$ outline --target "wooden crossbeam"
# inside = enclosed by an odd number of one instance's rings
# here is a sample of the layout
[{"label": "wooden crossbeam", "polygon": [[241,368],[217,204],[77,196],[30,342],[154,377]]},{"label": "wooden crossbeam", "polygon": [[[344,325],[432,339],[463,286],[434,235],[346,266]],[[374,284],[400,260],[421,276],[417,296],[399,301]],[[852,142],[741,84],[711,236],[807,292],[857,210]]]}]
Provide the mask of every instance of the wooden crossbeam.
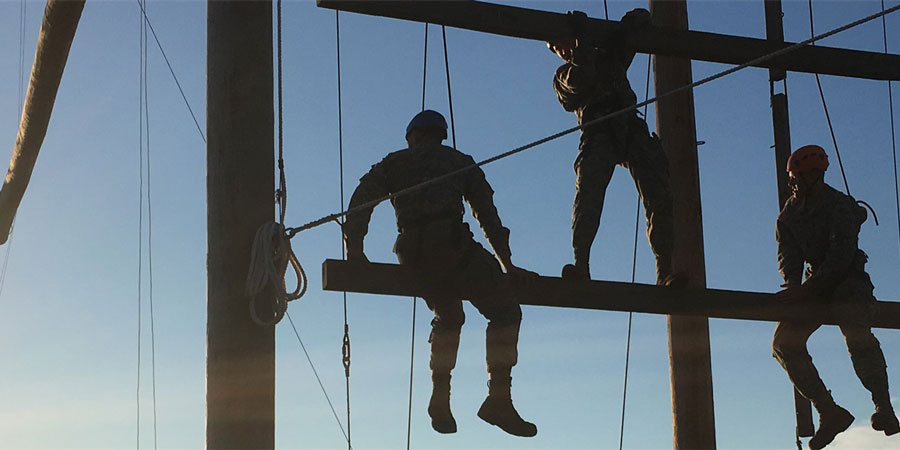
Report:
[{"label": "wooden crossbeam", "polygon": [[[571,35],[571,27],[565,14],[475,1],[440,1],[422,0],[408,1],[332,0],[317,0],[318,6],[343,11],[429,23],[512,37],[545,41]],[[742,64],[793,44],[789,42],[782,43],[759,39],[696,31],[682,31],[652,26],[630,37],[628,44],[638,52],[685,58],[696,60],[730,64]],[[780,57],[761,63],[756,67],[781,69],[798,72],[816,73],[879,80],[900,80],[900,55],[853,50],[821,46],[805,46]],[[587,30],[591,38],[601,42],[621,29],[620,22],[591,18]]]},{"label": "wooden crossbeam", "polygon": [[[521,305],[587,309],[674,315],[702,316],[713,318],[767,321],[813,320],[835,325],[839,322],[834,315],[819,306],[803,303],[786,303],[776,300],[773,294],[715,289],[667,288],[654,285],[605,281],[572,281],[542,276],[520,282],[519,297]],[[323,289],[327,290],[413,297],[424,297],[435,293],[435,288],[416,276],[411,268],[395,264],[350,262],[338,260],[326,260],[323,264]],[[900,329],[900,302],[878,301],[873,326],[880,328]],[[465,286],[453,294],[465,298]]]}]

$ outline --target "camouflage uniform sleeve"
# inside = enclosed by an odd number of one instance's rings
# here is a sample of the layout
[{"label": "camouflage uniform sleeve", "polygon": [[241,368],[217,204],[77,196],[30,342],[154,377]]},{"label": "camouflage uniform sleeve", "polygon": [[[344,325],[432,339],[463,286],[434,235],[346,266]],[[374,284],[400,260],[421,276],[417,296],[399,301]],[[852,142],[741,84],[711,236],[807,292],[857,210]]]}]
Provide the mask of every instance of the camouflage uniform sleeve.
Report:
[{"label": "camouflage uniform sleeve", "polygon": [[[479,168],[469,170],[464,184],[463,191],[464,197],[468,203],[485,236],[494,250],[501,260],[507,260],[511,254],[509,243],[509,229],[503,226],[495,205],[493,201],[493,191],[486,179],[484,172]],[[473,158],[466,156],[467,163],[471,165],[476,164]]]},{"label": "camouflage uniform sleeve", "polygon": [[802,278],[804,261],[801,250],[794,237],[784,222],[779,218],[776,223],[776,237],[778,257],[778,267],[784,281],[798,283],[802,282]]},{"label": "camouflage uniform sleeve", "polygon": [[[390,193],[387,183],[386,165],[387,157],[380,162],[372,166],[370,170],[361,178],[359,184],[351,196],[348,209],[352,209],[383,197]],[[373,205],[358,211],[348,214],[342,227],[343,234],[348,249],[362,249],[364,238],[368,231],[368,224],[375,206]]]},{"label": "camouflage uniform sleeve", "polygon": [[865,210],[857,205],[852,198],[847,198],[835,203],[832,213],[831,228],[828,234],[828,240],[825,258],[812,275],[804,283],[805,287],[820,296],[827,296],[840,282],[846,275],[857,254],[858,246],[858,234],[866,216]]},{"label": "camouflage uniform sleeve", "polygon": [[559,67],[556,72],[553,85],[559,101],[565,110],[571,112],[586,105],[590,99],[597,80],[597,75],[594,66],[596,58],[594,49],[588,47],[581,46],[574,48],[572,61]]},{"label": "camouflage uniform sleeve", "polygon": [[615,47],[617,51],[619,59],[623,64],[626,69],[631,65],[636,52],[626,44],[627,37],[632,34],[638,33],[650,24],[652,18],[651,14],[648,10],[641,8],[637,8],[630,11],[623,16],[621,22],[624,26],[624,35],[618,36],[618,40]]}]

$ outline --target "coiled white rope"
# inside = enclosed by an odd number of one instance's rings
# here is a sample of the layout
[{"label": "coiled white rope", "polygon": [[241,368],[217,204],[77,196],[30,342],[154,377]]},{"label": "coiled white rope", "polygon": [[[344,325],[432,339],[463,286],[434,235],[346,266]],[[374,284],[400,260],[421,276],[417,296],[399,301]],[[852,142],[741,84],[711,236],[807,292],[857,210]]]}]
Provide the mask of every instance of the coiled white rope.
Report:
[{"label": "coiled white rope", "polygon": [[[251,260],[245,287],[245,295],[250,297],[249,307],[252,320],[259,325],[266,326],[277,324],[286,313],[288,302],[302,297],[306,292],[308,283],[306,275],[291,247],[290,240],[286,235],[284,226],[273,221],[262,225],[258,230],[254,239],[251,255]],[[274,292],[273,300],[271,304],[271,317],[260,317],[257,300],[270,284]],[[291,293],[287,291],[287,282],[285,277],[289,264],[296,275],[297,285]]]}]

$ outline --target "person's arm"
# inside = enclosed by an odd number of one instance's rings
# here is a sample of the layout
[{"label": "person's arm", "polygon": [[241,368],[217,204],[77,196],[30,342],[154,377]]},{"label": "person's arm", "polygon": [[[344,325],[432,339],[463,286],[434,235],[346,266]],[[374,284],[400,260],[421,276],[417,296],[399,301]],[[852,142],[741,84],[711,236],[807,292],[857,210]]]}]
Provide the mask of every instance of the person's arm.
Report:
[{"label": "person's arm", "polygon": [[[537,276],[534,273],[518,267],[512,263],[509,242],[510,231],[502,223],[493,200],[493,190],[487,181],[483,171],[479,167],[468,171],[463,187],[463,194],[470,207],[484,234],[502,265],[506,273],[518,275]],[[476,164],[472,158],[467,156],[468,164]]]},{"label": "person's arm", "polygon": [[572,60],[564,64],[557,69],[553,82],[554,90],[561,105],[565,110],[571,112],[586,105],[589,101],[594,90],[597,80],[596,70],[594,65],[595,59],[595,51],[592,47],[578,45],[574,48]]},{"label": "person's arm", "polygon": [[636,8],[625,14],[621,20],[624,29],[623,34],[618,37],[616,44],[616,51],[619,59],[626,69],[629,67],[635,55],[635,50],[626,44],[628,36],[634,33],[639,33],[651,23],[652,16],[648,10],[641,8]]},{"label": "person's arm", "polygon": [[778,269],[785,283],[783,287],[799,286],[802,281],[804,262],[801,250],[795,238],[790,231],[785,223],[779,219],[776,223],[776,236],[778,260]]},{"label": "person's arm", "polygon": [[804,287],[814,293],[821,296],[826,295],[836,287],[845,276],[857,253],[858,247],[858,236],[860,228],[866,217],[866,211],[851,200],[842,199],[835,204],[830,229],[828,235],[828,242],[824,261],[816,268],[816,272],[804,282]]},{"label": "person's arm", "polygon": [[[371,215],[376,205],[370,205],[357,211],[347,214],[342,229],[347,251],[347,260],[351,261],[356,260],[367,261],[364,251],[364,238],[368,231],[368,226]],[[385,159],[372,167],[360,180],[359,184],[352,195],[349,203],[348,211],[386,196],[390,193],[387,184],[387,178],[385,168]]]},{"label": "person's arm", "polygon": [[784,289],[775,294],[777,299],[788,302],[804,300],[806,297],[806,292],[802,284],[802,277],[804,265],[804,259],[798,243],[788,227],[779,217],[776,223],[776,237],[778,257],[778,267],[783,279],[785,282],[780,286]]}]

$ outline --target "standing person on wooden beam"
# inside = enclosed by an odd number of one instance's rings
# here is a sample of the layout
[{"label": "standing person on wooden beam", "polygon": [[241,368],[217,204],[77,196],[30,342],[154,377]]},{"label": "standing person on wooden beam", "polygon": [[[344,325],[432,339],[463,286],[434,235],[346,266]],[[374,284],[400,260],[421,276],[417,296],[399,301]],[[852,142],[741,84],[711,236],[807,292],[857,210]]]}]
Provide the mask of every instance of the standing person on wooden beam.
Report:
[{"label": "standing person on wooden beam", "polygon": [[[399,234],[393,248],[400,263],[411,267],[434,286],[466,287],[472,304],[489,320],[486,332],[486,360],[490,379],[488,396],[478,411],[478,417],[514,435],[528,437],[536,435],[537,427],[519,416],[511,401],[511,369],[517,362],[517,344],[522,313],[520,306],[513,295],[514,286],[505,285],[502,268],[516,279],[537,275],[512,264],[509,243],[509,230],[503,226],[493,202],[493,191],[480,168],[476,167],[444,180],[392,198]],[[442,115],[432,110],[426,110],[413,117],[406,130],[408,148],[390,154],[363,176],[350,201],[349,208],[357,207],[476,163],[472,157],[441,144],[447,137],[447,123]],[[433,390],[428,409],[433,428],[440,433],[454,433],[458,429],[450,408],[450,374],[456,363],[461,328],[465,320],[461,299],[453,296],[431,296],[424,299],[434,315],[430,339]],[[348,261],[368,261],[363,250],[363,242],[374,205],[348,215],[343,228]],[[490,253],[475,241],[467,223],[463,221],[463,198],[467,201],[497,257]]]},{"label": "standing person on wooden beam", "polygon": [[[598,231],[606,190],[616,165],[621,165],[630,171],[646,211],[648,240],[656,257],[658,285],[682,285],[686,283],[685,275],[673,273],[671,260],[674,246],[673,225],[673,200],[669,185],[668,161],[658,137],[649,133],[647,125],[636,110],[583,129],[574,166],[576,177],[576,194],[573,208],[572,239],[575,263],[564,266],[561,276],[568,279],[590,279],[589,261],[592,244]],[[623,44],[625,35],[614,36],[607,42],[592,42],[584,38],[587,16],[581,11],[571,11],[569,15],[574,31],[574,37],[548,42],[548,47],[564,61],[555,74],[553,85],[559,101],[566,111],[574,112],[580,125],[626,107],[636,104],[637,98],[627,79],[627,71],[636,53]],[[637,32],[651,21],[650,12],[644,9],[634,9],[620,20],[626,33]]]},{"label": "standing person on wooden beam", "polygon": [[[814,305],[831,310],[842,321],[840,327],[846,341],[855,372],[865,388],[870,390],[876,411],[871,417],[871,427],[889,436],[900,432],[900,425],[891,405],[885,359],[878,340],[870,330],[875,299],[869,275],[865,272],[866,254],[858,248],[858,233],[868,214],[852,197],[835,190],[824,182],[824,174],[829,164],[825,151],[818,145],[807,145],[796,150],[789,158],[787,168],[793,193],[778,216],[776,228],[779,270],[785,280],[784,289],[775,295],[783,301],[810,301]],[[773,338],[773,355],[784,368],[797,390],[813,403],[819,415],[819,427],[808,443],[811,450],[822,449],[852,424],[854,418],[850,412],[837,405],[818,374],[806,347],[809,338],[822,324],[812,322],[779,322]],[[805,263],[808,264],[805,282],[801,282]]]}]

